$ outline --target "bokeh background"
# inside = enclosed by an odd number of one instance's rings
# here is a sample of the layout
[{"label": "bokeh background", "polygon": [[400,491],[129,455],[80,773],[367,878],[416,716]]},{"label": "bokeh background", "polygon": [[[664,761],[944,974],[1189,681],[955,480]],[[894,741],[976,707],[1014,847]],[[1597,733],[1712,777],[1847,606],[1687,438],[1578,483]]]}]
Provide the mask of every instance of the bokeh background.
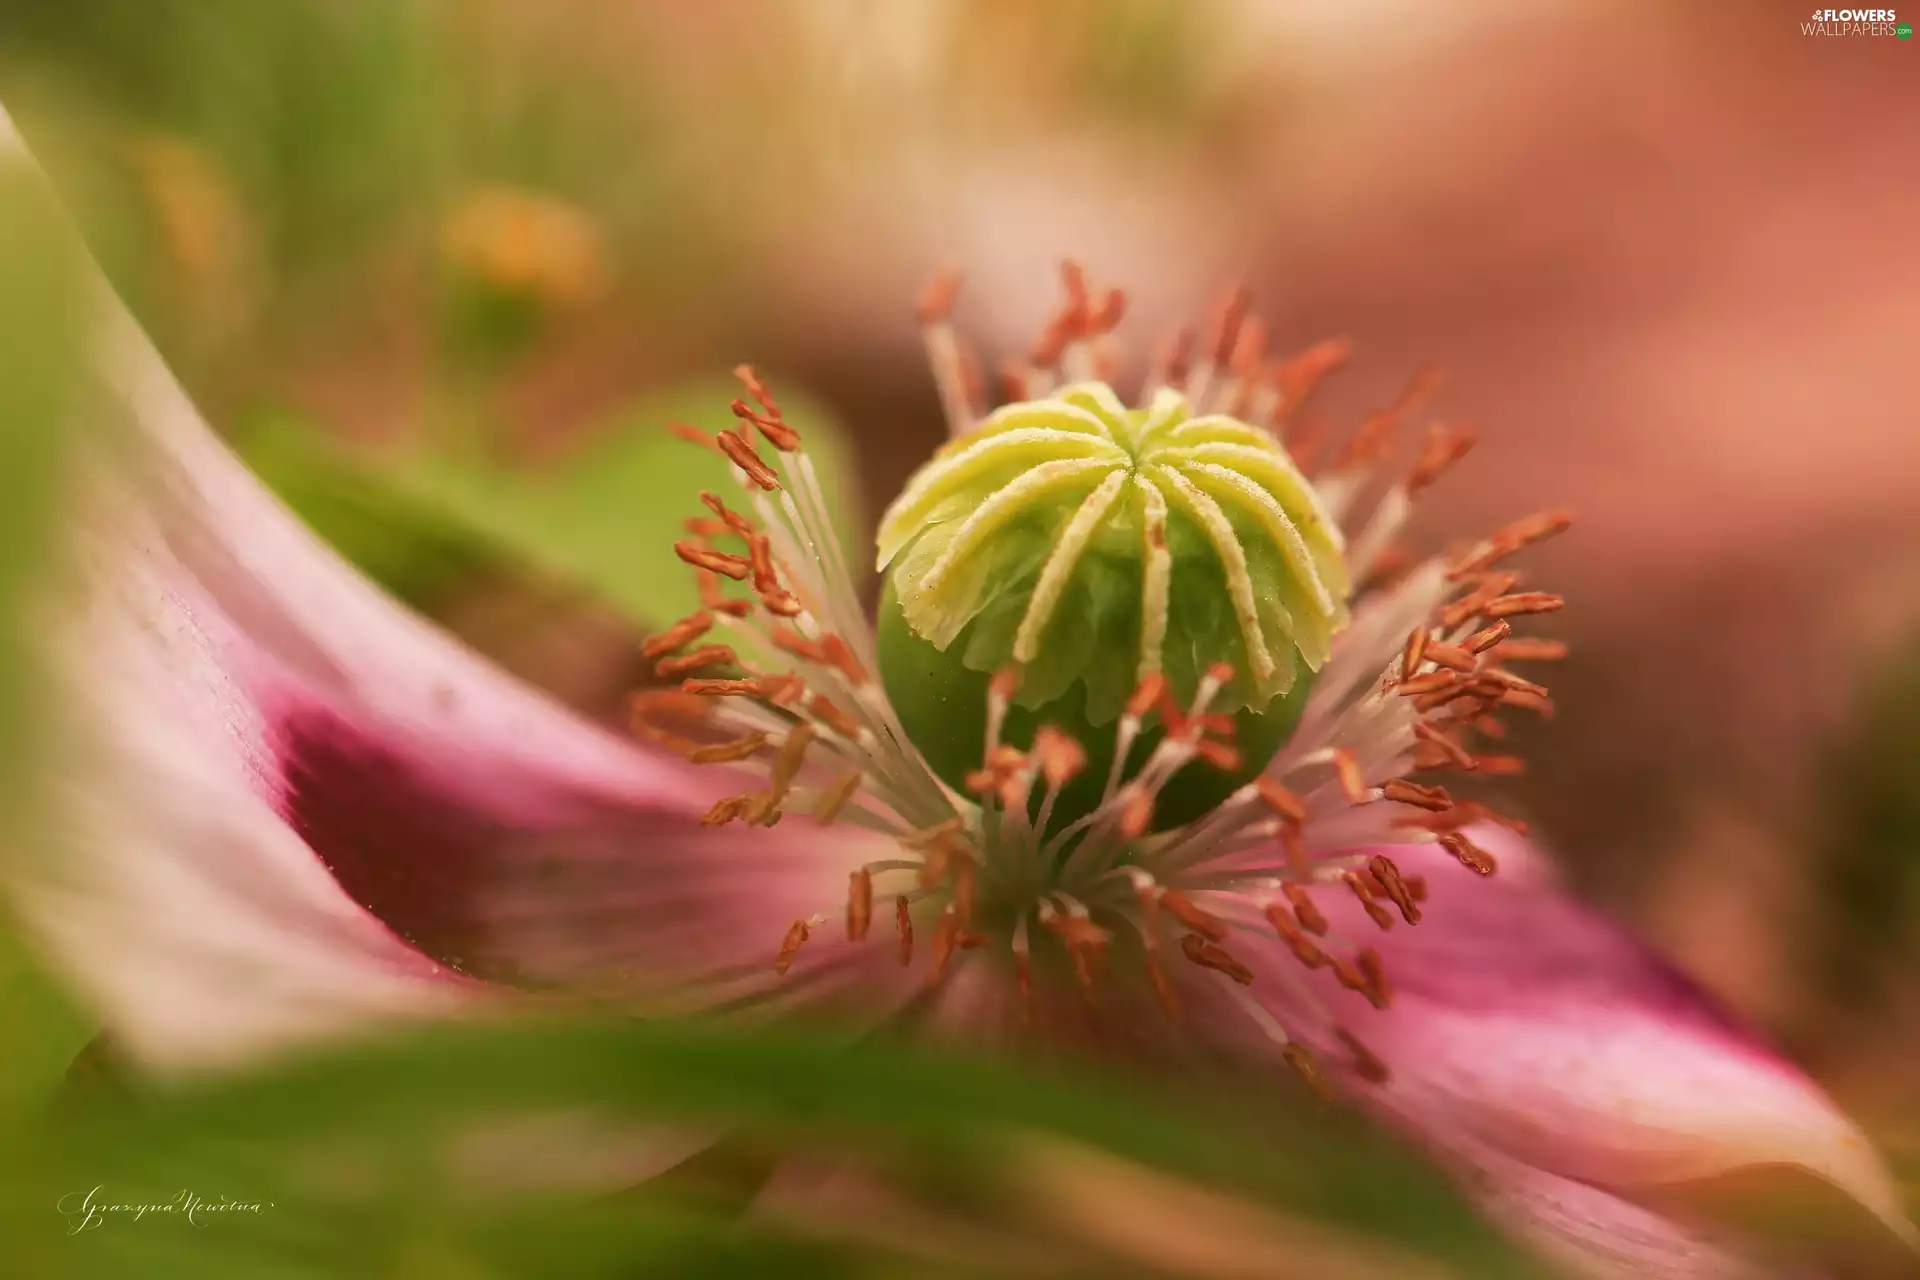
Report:
[{"label": "bokeh background", "polygon": [[1803,37],[1801,4],[1111,0],[632,4],[575,0],[93,0],[0,2],[0,90],[113,277],[212,420],[305,517],[382,582],[514,670],[609,720],[647,674],[633,641],[687,598],[666,546],[684,511],[668,419],[724,419],[727,369],[751,358],[854,469],[869,520],[942,434],[911,317],[919,282],[942,263],[968,270],[962,322],[991,348],[1023,345],[1044,320],[1063,254],[1130,290],[1128,334],[1144,342],[1245,278],[1283,347],[1346,334],[1360,355],[1320,406],[1332,423],[1354,422],[1428,360],[1449,374],[1443,409],[1484,439],[1420,517],[1435,545],[1548,504],[1574,507],[1580,526],[1539,554],[1538,577],[1570,596],[1556,720],[1527,743],[1533,772],[1509,789],[1582,884],[1807,1065],[1920,1177],[1920,953],[1920,406],[1912,381],[1920,320],[1919,41]]}]

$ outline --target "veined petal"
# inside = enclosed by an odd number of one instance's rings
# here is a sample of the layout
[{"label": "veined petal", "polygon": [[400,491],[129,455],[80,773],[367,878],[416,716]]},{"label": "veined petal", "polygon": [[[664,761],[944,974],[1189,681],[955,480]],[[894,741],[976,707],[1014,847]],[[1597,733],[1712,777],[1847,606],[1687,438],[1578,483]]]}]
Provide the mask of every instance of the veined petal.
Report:
[{"label": "veined petal", "polygon": [[[1407,874],[1425,876],[1430,892],[1420,924],[1379,933],[1352,904],[1327,897],[1326,912],[1335,925],[1379,950],[1397,992],[1391,1010],[1377,1013],[1349,993],[1325,985],[1324,998],[1392,1069],[1392,1080],[1368,1097],[1434,1143],[1474,1156],[1483,1148],[1528,1169],[1632,1200],[1637,1188],[1701,1179],[1752,1165],[1795,1165],[1841,1188],[1908,1241],[1916,1239],[1891,1178],[1867,1141],[1804,1074],[1713,1006],[1700,990],[1622,931],[1560,890],[1547,863],[1523,841],[1500,828],[1478,828],[1471,835],[1500,862],[1497,875],[1481,880],[1430,845],[1384,849]],[[1516,1190],[1504,1202],[1522,1212],[1530,1199]],[[1571,1211],[1554,1227],[1558,1231],[1581,1218]]]},{"label": "veined petal", "polygon": [[1486,1147],[1453,1153],[1470,1164],[1484,1180],[1483,1202],[1490,1218],[1533,1242],[1535,1248],[1574,1275],[1610,1280],[1779,1280],[1776,1270],[1741,1253],[1736,1242],[1718,1238],[1654,1212],[1601,1187],[1560,1176],[1504,1156]]},{"label": "veined petal", "polygon": [[[699,819],[726,779],[611,736],[514,681],[384,596],[304,529],[213,436],[138,327],[99,282],[98,393],[82,446],[75,589],[53,603],[47,660],[61,691],[73,753],[49,857],[19,890],[32,922],[137,1057],[171,1067],[233,1059],[389,1012],[449,1010],[491,990],[480,978],[594,982],[598,996],[643,995],[671,986],[685,998],[753,1003],[773,984],[772,959],[790,922],[834,907],[873,843],[849,828],[702,828]],[[894,973],[824,941],[799,956],[780,998],[809,998],[879,971],[881,983],[905,989]],[[0,163],[29,163],[0,115]]]}]

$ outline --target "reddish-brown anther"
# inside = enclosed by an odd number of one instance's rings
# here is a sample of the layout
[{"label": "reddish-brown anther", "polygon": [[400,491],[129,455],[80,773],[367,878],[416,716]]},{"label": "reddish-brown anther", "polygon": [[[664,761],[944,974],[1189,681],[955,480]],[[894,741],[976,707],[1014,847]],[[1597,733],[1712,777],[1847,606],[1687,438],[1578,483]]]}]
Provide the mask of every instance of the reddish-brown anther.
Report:
[{"label": "reddish-brown anther", "polygon": [[1466,637],[1461,646],[1471,654],[1479,655],[1507,640],[1511,633],[1511,624],[1504,620],[1498,620]]},{"label": "reddish-brown anther", "polygon": [[1348,1050],[1356,1073],[1369,1083],[1382,1084],[1390,1079],[1388,1068],[1371,1050],[1347,1029],[1336,1026],[1335,1033]]},{"label": "reddish-brown anther", "polygon": [[910,902],[906,895],[898,895],[895,901],[895,920],[898,940],[896,953],[898,964],[903,968],[911,965],[913,956],[914,936]]},{"label": "reddish-brown anther", "polygon": [[664,631],[644,641],[641,647],[642,656],[656,658],[680,648],[703,635],[711,628],[713,621],[711,613],[700,611],[680,620]]},{"label": "reddish-brown anther", "polygon": [[1274,779],[1263,775],[1255,781],[1255,790],[1262,802],[1278,816],[1293,824],[1305,823],[1308,816],[1307,806],[1300,796]]},{"label": "reddish-brown anther", "polygon": [[1485,604],[1483,611],[1487,617],[1494,618],[1559,611],[1565,607],[1565,597],[1556,594],[1544,592],[1523,592],[1498,597]]},{"label": "reddish-brown anther", "polygon": [[750,565],[746,558],[735,554],[719,552],[690,541],[683,540],[674,543],[674,550],[679,559],[695,568],[722,575],[735,580],[746,580],[750,571]]},{"label": "reddish-brown anther", "polygon": [[779,488],[777,476],[754,449],[751,443],[745,437],[723,429],[716,437],[717,444],[723,453],[748,476],[751,481],[763,490],[771,492]]},{"label": "reddish-brown anther", "polygon": [[1254,975],[1247,967],[1223,948],[1196,934],[1187,934],[1182,939],[1182,950],[1188,960],[1197,965],[1224,974],[1240,985],[1252,985]]},{"label": "reddish-brown anther", "polygon": [[1508,639],[1501,643],[1498,650],[1498,658],[1507,661],[1555,661],[1563,659],[1568,655],[1569,648],[1565,641],[1531,638]]},{"label": "reddish-brown anther", "polygon": [[739,659],[731,647],[721,644],[708,644],[682,655],[662,658],[656,661],[654,669],[657,675],[664,678],[676,678],[708,667],[735,664]]},{"label": "reddish-brown anther", "polygon": [[1497,870],[1497,864],[1493,856],[1460,831],[1450,831],[1440,837],[1441,845],[1466,867],[1482,876],[1490,876]]},{"label": "reddish-brown anther", "polygon": [[1391,779],[1383,785],[1382,794],[1387,799],[1435,812],[1440,812],[1452,807],[1452,799],[1444,788],[1418,784],[1402,779]]},{"label": "reddish-brown anther", "polygon": [[1309,891],[1303,885],[1288,884],[1282,890],[1302,928],[1313,934],[1325,936],[1330,928],[1329,922],[1316,905]]},{"label": "reddish-brown anther", "polygon": [[1194,904],[1185,894],[1177,890],[1168,889],[1161,892],[1159,896],[1160,905],[1179,922],[1208,940],[1217,942],[1227,938],[1229,931],[1227,925],[1217,917]]},{"label": "reddish-brown anther", "polygon": [[807,920],[797,920],[789,927],[776,958],[774,966],[776,973],[783,976],[788,972],[802,945],[809,940],[811,929]]},{"label": "reddish-brown anther", "polygon": [[1454,464],[1471,451],[1477,440],[1475,433],[1466,429],[1455,429],[1436,423],[1429,426],[1427,440],[1406,482],[1408,495],[1416,495],[1433,484]]},{"label": "reddish-brown anther", "polygon": [[1328,965],[1329,957],[1317,944],[1307,937],[1300,924],[1286,907],[1278,903],[1270,903],[1263,913],[1298,961],[1307,969],[1317,969]]},{"label": "reddish-brown anther", "polygon": [[1427,648],[1431,641],[1431,633],[1426,627],[1420,627],[1410,633],[1403,651],[1401,663],[1401,678],[1403,688],[1406,681],[1414,677],[1425,656]]},{"label": "reddish-brown anther", "polygon": [[1363,774],[1357,757],[1349,748],[1336,748],[1333,754],[1333,763],[1343,794],[1350,804],[1364,803],[1368,798]]},{"label": "reddish-brown anther", "polygon": [[1402,876],[1397,864],[1385,855],[1376,855],[1368,864],[1374,878],[1380,885],[1385,896],[1397,907],[1406,923],[1413,925],[1419,923],[1421,914],[1418,902],[1407,882]]},{"label": "reddish-brown anther", "polygon": [[847,937],[853,941],[862,941],[867,937],[871,924],[873,900],[871,871],[864,867],[850,873],[847,909]]}]

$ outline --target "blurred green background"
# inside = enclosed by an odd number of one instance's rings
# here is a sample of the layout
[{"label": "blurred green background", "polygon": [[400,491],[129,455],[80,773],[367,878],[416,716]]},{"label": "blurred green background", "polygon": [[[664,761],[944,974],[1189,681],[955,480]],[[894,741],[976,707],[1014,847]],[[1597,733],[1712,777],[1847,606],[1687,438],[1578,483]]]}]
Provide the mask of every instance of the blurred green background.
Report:
[{"label": "blurred green background", "polygon": [[[1920,1182],[1920,988],[1912,980],[1920,896],[1918,445],[1899,352],[1912,341],[1919,182],[1849,136],[1849,120],[1918,124],[1910,71],[1878,47],[1808,48],[1783,5],[1757,5],[1743,27],[1657,5],[1332,6],[1143,0],[809,5],[187,0],[0,0],[0,91],[110,275],[212,420],[292,506],[368,573],[508,667],[610,721],[645,674],[634,638],[687,607],[687,581],[666,550],[712,462],[662,430],[668,420],[723,424],[733,364],[753,359],[823,458],[852,526],[887,500],[940,431],[910,317],[918,278],[947,260],[973,271],[963,322],[1008,347],[1038,325],[1063,253],[1133,289],[1136,335],[1171,322],[1232,275],[1252,279],[1285,344],[1350,331],[1366,359],[1331,411],[1357,414],[1428,356],[1453,370],[1452,403],[1489,441],[1422,532],[1437,540],[1561,500],[1586,522],[1544,568],[1575,600],[1560,719],[1527,744],[1537,772],[1514,787],[1583,883],[1813,1068]],[[1057,1084],[904,1055],[861,1085],[890,1099],[886,1129],[805,1042],[735,1046],[644,1028],[564,1028],[543,1064],[528,1032],[449,1033],[150,1109],[117,1093],[112,1071],[60,1081],[87,1028],[8,941],[0,966],[9,1066],[0,1099],[83,1092],[85,1123],[51,1152],[20,1142],[14,1208],[84,1169],[202,1168],[335,1214],[274,1219],[241,1246],[195,1233],[174,1257],[118,1255],[104,1232],[92,1275],[323,1275],[933,1273],[898,1242],[821,1240],[778,1223],[742,1228],[725,1198],[739,1168],[626,1207],[544,1198],[501,1220],[453,1187],[435,1143],[475,1114],[539,1114],[586,1093],[621,1116],[742,1125],[741,1169],[776,1144],[833,1132],[851,1163],[942,1169],[956,1238],[1012,1233],[1020,1258],[1107,1274],[1150,1266],[1026,1222],[1001,1192],[1029,1147],[974,1140],[923,1102],[933,1084],[971,1096],[988,1132],[1083,1144],[1280,1207],[1290,1230],[1349,1231],[1355,1251],[1406,1248],[1484,1276],[1515,1265],[1404,1158],[1313,1129],[1310,1159],[1255,1157],[1204,1109],[1063,1096]],[[7,350],[33,349],[46,376],[5,387],[6,589],[34,564],[53,459],[26,425],[56,416],[63,289],[24,197],[7,205]],[[31,682],[4,688],[8,800],[31,820]],[[491,1065],[454,1098],[431,1085],[452,1058]],[[1391,1179],[1399,1213],[1369,1216],[1368,1180]],[[772,1076],[795,1080],[792,1109],[764,1114]],[[1002,1259],[938,1265],[1004,1275]]]}]

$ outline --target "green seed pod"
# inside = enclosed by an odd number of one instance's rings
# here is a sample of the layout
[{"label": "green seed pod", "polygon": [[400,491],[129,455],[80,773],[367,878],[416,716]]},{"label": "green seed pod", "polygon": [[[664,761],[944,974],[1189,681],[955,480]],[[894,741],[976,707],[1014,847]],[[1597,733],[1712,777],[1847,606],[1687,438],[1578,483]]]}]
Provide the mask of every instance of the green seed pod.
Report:
[{"label": "green seed pod", "polygon": [[[1194,817],[1262,769],[1289,736],[1336,631],[1345,624],[1348,585],[1339,530],[1272,434],[1220,413],[1192,418],[1183,395],[1162,389],[1144,409],[1128,409],[1105,384],[1088,383],[999,409],[946,447],[915,475],[882,520],[877,565],[887,576],[878,636],[881,673],[906,730],[937,773],[957,788],[982,761],[988,676],[1009,667],[1021,674],[1002,740],[1024,749],[1041,723],[1055,724],[1087,748],[1090,767],[1055,808],[1056,822],[1070,821],[1096,803],[1111,759],[1113,728],[1132,692],[1156,672],[1164,676],[1177,706],[1185,707],[1209,668],[1226,663],[1234,674],[1210,709],[1236,717],[1240,767],[1231,771],[1191,766],[1160,796],[1156,827]],[[1130,776],[1159,735],[1150,732],[1138,745],[1122,776]]]}]

